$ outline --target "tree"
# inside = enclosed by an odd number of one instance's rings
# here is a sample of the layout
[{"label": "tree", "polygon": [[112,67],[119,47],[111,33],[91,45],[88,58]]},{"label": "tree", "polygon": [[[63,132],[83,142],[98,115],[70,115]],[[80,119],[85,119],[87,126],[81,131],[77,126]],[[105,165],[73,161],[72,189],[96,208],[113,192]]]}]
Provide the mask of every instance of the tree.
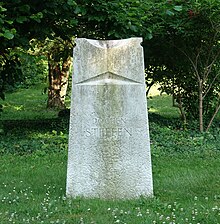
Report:
[{"label": "tree", "polygon": [[[75,9],[75,1],[68,0],[68,1],[51,0],[47,1],[32,1],[11,0],[0,3],[0,24],[2,25],[0,29],[0,39],[1,43],[0,48],[0,59],[2,67],[0,69],[1,73],[0,92],[0,96],[4,97],[3,91],[5,86],[8,84],[12,84],[22,78],[22,72],[17,77],[17,68],[20,67],[19,57],[17,56],[17,60],[13,60],[12,64],[9,56],[14,52],[16,52],[18,47],[28,49],[30,47],[30,41],[34,39],[43,42],[47,38],[56,38],[58,37],[68,42],[73,34],[69,35],[73,29],[73,25],[75,26],[77,22],[74,13],[72,13]],[[63,65],[61,71],[61,76],[66,77],[68,72],[66,71],[68,66],[67,63],[68,59]],[[55,51],[50,53],[50,58],[49,69],[51,75],[52,63],[51,61],[53,58],[57,58]],[[50,77],[51,84],[55,83]],[[62,85],[62,92],[65,86],[66,85]],[[50,87],[49,93],[53,92]],[[57,57],[60,57],[60,52]],[[51,100],[49,105],[52,105]],[[64,81],[62,77],[62,81],[64,84]]]},{"label": "tree", "polygon": [[[0,4],[2,30],[0,30],[1,52],[1,57],[18,46],[21,47],[27,47],[30,40],[35,39],[44,43],[45,39],[66,41],[70,44],[72,36],[81,37],[107,39],[115,39],[125,38],[133,36],[140,36],[144,37],[145,58],[146,70],[149,78],[153,78],[154,82],[159,81],[166,92],[174,94],[182,115],[185,121],[191,117],[199,119],[199,125],[201,132],[204,128],[204,120],[208,129],[219,110],[219,36],[220,6],[217,0],[202,0],[199,2],[195,0],[177,0],[165,1],[153,0],[149,1],[141,0],[113,0],[109,1],[97,0],[92,1],[88,0],[47,0],[30,2],[26,0],[9,0]],[[61,85],[62,64],[68,57],[64,56],[69,49],[62,51],[60,45],[57,45],[57,50],[55,46],[51,47],[51,52],[47,51],[50,67],[49,74],[51,86],[55,83]],[[49,88],[49,92],[57,94],[61,92],[60,88]],[[63,52],[61,57],[60,50]]]},{"label": "tree", "polygon": [[[152,67],[158,67],[162,68],[162,75],[156,75],[156,80],[162,84],[162,88],[168,93],[174,93],[183,118],[192,117],[199,120],[199,130],[204,131],[204,119],[206,122],[206,130],[208,130],[220,108],[220,100],[219,96],[220,86],[219,68],[220,50],[220,46],[219,42],[220,38],[220,6],[218,1],[212,1],[204,0],[199,2],[192,0],[188,2],[182,1],[170,1],[166,3],[161,3],[160,8],[160,16],[164,20],[160,22],[161,28],[158,34],[154,33],[154,38],[150,41],[146,41],[145,45],[150,50],[151,56],[146,55],[148,70]],[[151,76],[150,71],[147,75]]]},{"label": "tree", "polygon": [[[141,31],[141,19],[147,18],[142,15],[145,13],[145,7],[148,5],[143,1],[130,1],[124,0],[119,2],[115,0],[109,1],[96,0],[92,2],[88,0],[70,0],[66,1],[62,0],[57,0],[41,1],[37,0],[33,2],[17,0],[10,0],[1,4],[3,13],[2,16],[4,26],[1,33],[0,41],[2,42],[1,48],[2,56],[6,51],[10,51],[17,47],[29,47],[30,40],[35,39],[44,43],[45,39],[55,40],[56,43],[57,37],[60,41],[71,43],[72,36],[103,39],[110,38],[121,38],[136,34]],[[63,58],[58,50],[60,50],[60,43],[55,50],[55,45],[51,48],[51,52],[46,51],[48,56],[49,73],[49,93],[48,106],[53,108],[53,101],[56,108],[60,101],[60,106],[63,107],[62,97],[58,100],[59,93],[63,92],[58,87],[62,82],[63,73],[65,69],[61,69],[67,64],[69,64],[67,55],[69,49],[62,50],[62,53],[67,60],[62,66],[62,62]]]},{"label": "tree", "polygon": [[71,55],[73,46],[72,43],[63,40],[59,38],[55,38],[51,43],[47,45],[47,54],[48,60],[49,74],[48,72],[49,84],[48,98],[47,107],[49,108],[65,108],[65,99],[67,90],[70,68],[72,60]]}]

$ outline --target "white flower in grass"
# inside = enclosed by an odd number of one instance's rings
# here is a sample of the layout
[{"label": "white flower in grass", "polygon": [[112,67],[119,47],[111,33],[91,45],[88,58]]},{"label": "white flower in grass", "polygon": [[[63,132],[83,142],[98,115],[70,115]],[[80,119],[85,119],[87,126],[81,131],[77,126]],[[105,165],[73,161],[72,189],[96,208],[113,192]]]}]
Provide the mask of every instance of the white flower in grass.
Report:
[{"label": "white flower in grass", "polygon": [[140,212],[138,212],[137,217],[141,217],[142,215],[142,213]]},{"label": "white flower in grass", "polygon": [[161,221],[163,219],[163,215],[162,214],[159,218]]}]

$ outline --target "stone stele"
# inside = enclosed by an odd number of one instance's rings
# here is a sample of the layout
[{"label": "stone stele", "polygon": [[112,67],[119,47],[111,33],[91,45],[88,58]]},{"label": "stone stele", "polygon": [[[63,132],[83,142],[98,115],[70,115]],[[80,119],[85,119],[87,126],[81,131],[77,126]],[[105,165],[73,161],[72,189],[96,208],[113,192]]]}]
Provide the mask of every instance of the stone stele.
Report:
[{"label": "stone stele", "polygon": [[88,198],[117,199],[127,199],[136,198],[140,196],[148,197],[153,195],[152,173],[149,134],[148,124],[145,80],[143,59],[142,38],[133,38],[122,40],[95,40],[79,38],[76,42],[73,55],[74,59],[74,70],[72,90],[70,122],[69,143],[67,177],[67,185],[66,192],[67,196],[74,198],[80,196]]}]

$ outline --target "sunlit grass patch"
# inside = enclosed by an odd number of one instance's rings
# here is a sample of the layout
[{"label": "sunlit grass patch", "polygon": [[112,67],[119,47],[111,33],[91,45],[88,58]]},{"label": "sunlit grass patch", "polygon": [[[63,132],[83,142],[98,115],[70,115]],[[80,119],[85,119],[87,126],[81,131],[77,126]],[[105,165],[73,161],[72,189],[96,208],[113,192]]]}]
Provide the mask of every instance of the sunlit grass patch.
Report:
[{"label": "sunlit grass patch", "polygon": [[173,103],[172,96],[171,96],[164,94],[163,95],[159,96],[161,95],[153,96],[152,98],[148,98],[148,109],[149,113],[154,113],[158,114],[162,116],[166,116],[168,118],[179,118],[179,112],[178,108],[173,106]]},{"label": "sunlit grass patch", "polygon": [[4,111],[1,115],[1,120],[13,120],[38,119],[53,118],[57,116],[58,111],[54,110],[49,110],[46,108],[47,100],[47,94],[44,94],[43,91],[44,86],[43,85],[40,85],[36,86],[31,87],[33,88],[27,89],[19,89],[12,93],[6,93],[6,97],[5,101],[0,101],[3,106],[3,111]]}]

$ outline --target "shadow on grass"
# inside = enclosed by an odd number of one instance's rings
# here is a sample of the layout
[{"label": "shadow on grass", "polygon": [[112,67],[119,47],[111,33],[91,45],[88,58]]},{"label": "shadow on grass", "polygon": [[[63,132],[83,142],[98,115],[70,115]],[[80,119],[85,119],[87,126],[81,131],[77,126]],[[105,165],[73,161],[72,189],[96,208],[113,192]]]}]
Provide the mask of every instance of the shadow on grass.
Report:
[{"label": "shadow on grass", "polygon": [[[64,118],[56,117],[58,118],[42,119],[37,119],[33,120],[29,119],[25,120],[5,120],[1,121],[4,130],[7,131],[11,131],[11,130],[15,131],[17,129],[22,130],[30,130],[28,131],[35,130],[47,130],[49,131],[54,129],[55,127],[60,129],[69,127],[69,117],[62,117]],[[158,114],[154,113],[149,113],[149,122],[152,122],[157,124],[162,127],[165,126],[173,126],[175,127],[181,125],[181,121],[179,119],[162,116]]]},{"label": "shadow on grass", "polygon": [[3,125],[1,127],[3,131],[0,134],[0,155],[10,153],[8,154],[26,155],[34,152],[38,152],[40,154],[44,155],[45,153],[67,151],[68,134],[69,126],[69,119],[54,118],[52,119],[26,120],[6,120],[2,121]]},{"label": "shadow on grass", "polygon": [[[7,132],[19,130],[25,130],[34,131],[34,130],[38,131],[43,130],[41,131],[61,130],[63,129],[68,130],[69,128],[69,116],[65,116],[61,117],[46,119],[24,120],[7,120],[1,121],[3,130]],[[172,129],[182,129],[183,127],[183,123],[180,118],[174,117],[173,118],[160,115],[156,113],[149,112],[148,116],[149,118],[149,123],[154,123],[158,125],[160,127],[168,127]],[[217,119],[213,124],[214,127],[218,127],[219,129],[220,119]],[[191,123],[191,128],[189,129],[196,130],[197,128],[197,123],[195,120],[195,124]],[[195,125],[194,129],[193,125]]]},{"label": "shadow on grass", "polygon": [[57,117],[59,118],[44,119],[28,120],[7,120],[1,121],[3,130],[7,133],[8,132],[19,130],[21,133],[22,129],[24,131],[39,131],[41,130],[46,131],[50,131],[56,129],[60,130],[64,129],[68,129],[69,125],[69,119],[67,118],[61,118]]},{"label": "shadow on grass", "polygon": [[[168,127],[172,129],[182,130],[186,128],[186,129],[199,132],[199,125],[198,120],[188,120],[188,123],[184,125],[183,121],[180,118],[176,117],[168,117],[160,115],[156,113],[149,112],[148,117],[149,115],[149,123],[154,123],[163,128],[164,127]],[[214,132],[218,131],[219,133],[220,123],[220,118],[218,117],[213,121],[210,131]],[[204,127],[207,127],[209,120],[204,120]]]},{"label": "shadow on grass", "polygon": [[149,117],[149,121],[150,123],[154,123],[160,126],[161,127],[170,127],[172,126],[174,128],[180,128],[182,127],[182,123],[180,119],[178,118],[172,118],[164,116],[154,113],[149,112],[148,117]]}]

